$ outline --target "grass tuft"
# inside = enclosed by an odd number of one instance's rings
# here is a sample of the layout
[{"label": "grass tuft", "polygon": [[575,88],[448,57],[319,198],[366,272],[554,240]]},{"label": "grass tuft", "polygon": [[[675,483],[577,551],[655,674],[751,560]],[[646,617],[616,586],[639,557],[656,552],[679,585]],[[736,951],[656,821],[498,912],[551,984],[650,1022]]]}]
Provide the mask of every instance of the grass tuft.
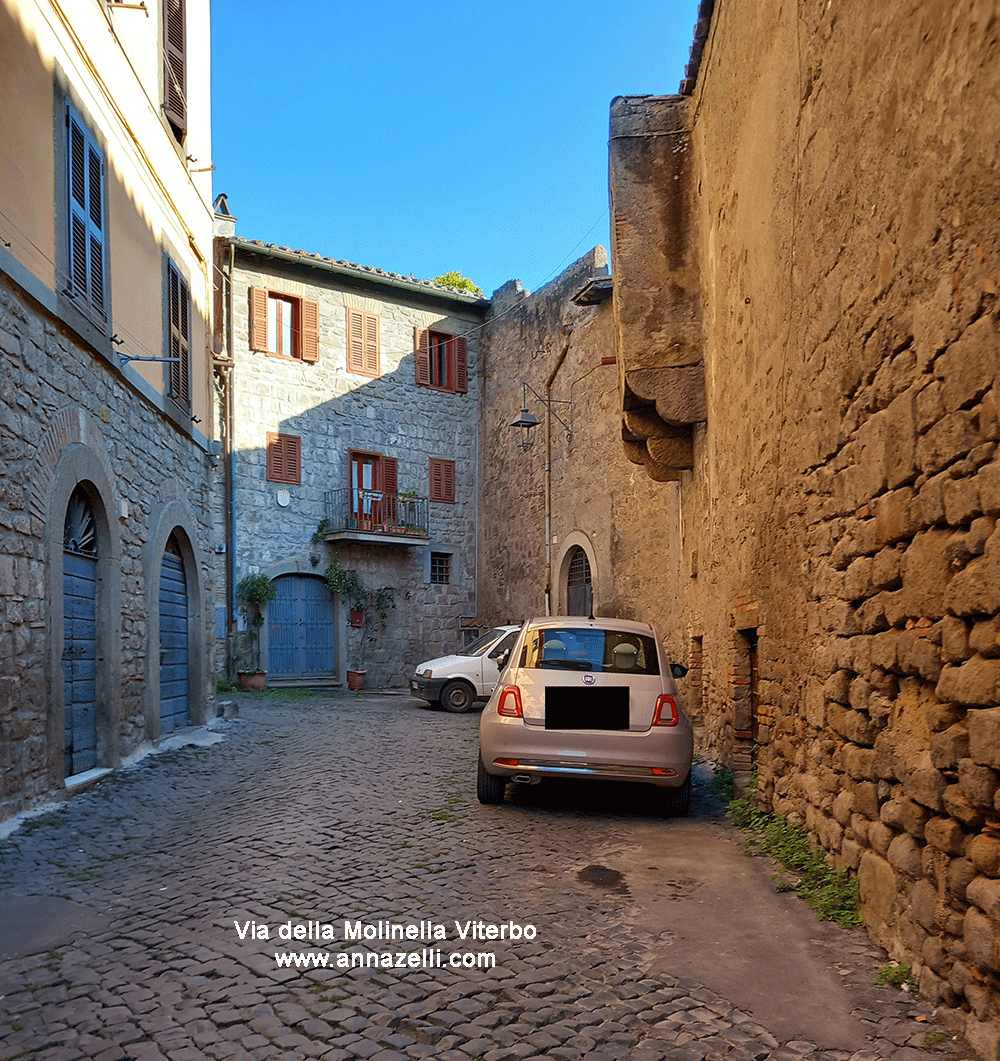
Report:
[{"label": "grass tuft", "polygon": [[912,965],[891,961],[881,966],[876,977],[875,983],[879,985],[886,985],[896,987],[907,992],[915,990],[916,986],[912,973]]},{"label": "grass tuft", "polygon": [[759,851],[772,857],[789,872],[776,877],[778,891],[795,891],[817,915],[820,920],[831,920],[845,928],[861,925],[859,886],[847,870],[829,867],[823,852],[801,825],[778,814],[767,813],[757,808],[755,796],[757,786],[755,773],[745,795],[731,801],[728,813],[731,821],[749,834],[747,844],[748,850]]}]

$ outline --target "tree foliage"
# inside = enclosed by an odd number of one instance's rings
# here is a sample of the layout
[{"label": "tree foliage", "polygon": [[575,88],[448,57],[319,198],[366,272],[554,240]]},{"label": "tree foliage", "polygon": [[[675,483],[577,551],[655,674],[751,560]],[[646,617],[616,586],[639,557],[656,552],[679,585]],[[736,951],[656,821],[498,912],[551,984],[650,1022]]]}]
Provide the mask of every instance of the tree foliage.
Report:
[{"label": "tree foliage", "polygon": [[467,291],[479,296],[483,295],[483,290],[470,279],[463,276],[461,272],[456,270],[441,275],[431,280],[431,282],[444,287]]}]

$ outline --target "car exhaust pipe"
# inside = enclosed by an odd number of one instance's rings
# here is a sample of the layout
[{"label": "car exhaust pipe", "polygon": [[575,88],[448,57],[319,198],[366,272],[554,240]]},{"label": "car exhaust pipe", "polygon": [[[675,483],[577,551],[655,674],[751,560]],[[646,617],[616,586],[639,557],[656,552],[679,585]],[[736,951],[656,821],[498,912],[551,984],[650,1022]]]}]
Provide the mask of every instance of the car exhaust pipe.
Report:
[{"label": "car exhaust pipe", "polygon": [[513,776],[512,780],[518,784],[531,784],[533,779],[532,779],[531,775],[525,774],[518,774]]}]

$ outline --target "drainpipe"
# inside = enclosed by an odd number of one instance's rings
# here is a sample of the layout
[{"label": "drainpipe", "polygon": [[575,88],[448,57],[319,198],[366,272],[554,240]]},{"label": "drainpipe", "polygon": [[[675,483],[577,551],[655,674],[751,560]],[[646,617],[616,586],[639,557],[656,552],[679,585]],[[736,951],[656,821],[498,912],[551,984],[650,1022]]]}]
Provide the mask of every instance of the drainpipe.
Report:
[{"label": "drainpipe", "polygon": [[226,434],[228,450],[227,454],[226,501],[228,511],[227,534],[227,549],[229,572],[228,599],[227,652],[231,660],[236,630],[236,588],[237,578],[236,555],[235,464],[235,449],[232,438],[235,423],[234,380],[235,359],[233,317],[234,306],[233,287],[233,277],[235,258],[235,247],[230,242],[226,300],[227,322],[227,350],[231,363],[227,378],[225,401],[228,429]]},{"label": "drainpipe", "polygon": [[233,442],[234,416],[234,374],[233,289],[232,280],[236,251],[230,242],[228,262],[224,268],[219,264],[223,290],[222,307],[226,317],[224,347],[226,356],[215,358],[215,365],[221,382],[222,398],[222,452],[224,479],[224,510],[226,562],[226,676],[232,680],[235,676],[230,670],[235,642],[236,624],[236,521],[234,492],[235,488],[235,448]]},{"label": "drainpipe", "polygon": [[549,617],[552,613],[552,487],[551,466],[552,454],[552,434],[551,389],[555,379],[567,356],[573,331],[573,324],[564,321],[562,328],[564,339],[560,353],[545,385],[546,427],[545,497],[546,575],[545,602],[545,614]]}]

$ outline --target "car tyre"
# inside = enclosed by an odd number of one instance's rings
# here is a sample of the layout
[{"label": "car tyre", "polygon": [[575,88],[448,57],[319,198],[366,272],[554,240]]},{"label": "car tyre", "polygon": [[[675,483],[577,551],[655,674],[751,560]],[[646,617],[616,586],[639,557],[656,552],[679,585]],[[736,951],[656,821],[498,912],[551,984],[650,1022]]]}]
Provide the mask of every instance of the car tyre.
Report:
[{"label": "car tyre", "polygon": [[507,780],[503,777],[495,777],[487,772],[480,754],[478,762],[477,783],[477,797],[480,803],[487,805],[494,805],[503,803],[506,790]]},{"label": "car tyre", "polygon": [[469,711],[475,701],[475,693],[473,689],[468,683],[458,680],[453,680],[446,684],[441,691],[440,703],[448,711],[454,713],[465,713]]},{"label": "car tyre", "polygon": [[690,814],[692,785],[690,771],[682,787],[663,789],[663,811],[667,816],[678,817],[686,817]]}]

